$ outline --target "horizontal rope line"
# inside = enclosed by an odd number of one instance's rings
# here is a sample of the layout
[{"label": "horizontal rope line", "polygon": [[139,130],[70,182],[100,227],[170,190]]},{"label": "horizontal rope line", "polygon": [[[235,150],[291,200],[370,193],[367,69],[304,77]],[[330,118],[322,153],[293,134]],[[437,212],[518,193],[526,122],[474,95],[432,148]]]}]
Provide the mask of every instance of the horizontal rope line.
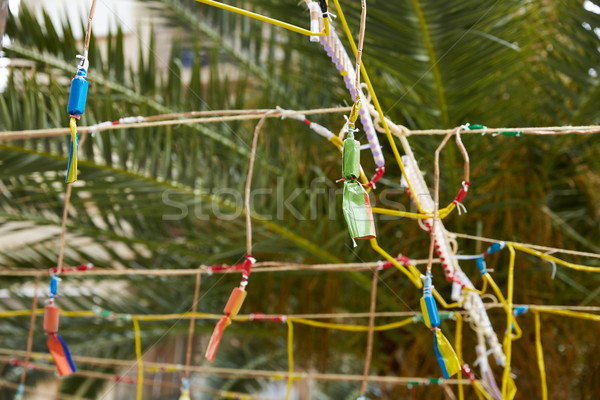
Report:
[{"label": "horizontal rope line", "polygon": [[[308,110],[290,111],[283,113],[279,110],[275,109],[269,110],[254,110],[251,112],[244,112],[237,115],[229,115],[210,117],[178,119],[172,119],[173,115],[177,116],[182,115],[193,115],[189,113],[169,115],[164,113],[163,117],[168,119],[156,121],[151,117],[143,118],[142,122],[136,122],[124,123],[78,127],[77,132],[81,134],[85,133],[132,128],[137,128],[165,126],[184,124],[197,124],[212,123],[245,120],[253,120],[262,118],[266,112],[273,112],[266,118],[276,118],[284,115],[295,115],[302,114],[307,115],[348,112],[351,107],[337,107],[333,108],[328,108]],[[52,128],[48,129],[13,131],[0,132],[0,140],[17,140],[40,137],[46,137],[70,135],[70,130],[67,128]],[[230,114],[225,110],[219,110],[211,114],[207,113],[203,115],[209,115]]]},{"label": "horizontal rope line", "polygon": [[[24,389],[25,393],[29,393],[46,397],[49,393],[40,389],[39,390],[33,387],[29,386],[25,386]],[[79,396],[73,396],[59,392],[54,394],[62,400],[88,400],[88,398],[83,398]],[[3,379],[0,379],[0,387],[3,387],[11,389],[16,390],[18,389],[20,385],[16,383],[9,382]],[[56,368],[53,369],[56,370]]]},{"label": "horizontal rope line", "polygon": [[[539,250],[548,251],[559,253],[568,254],[600,259],[600,254],[587,252],[556,248],[538,245],[524,243],[518,242],[512,242],[514,244]],[[457,237],[491,243],[498,243],[502,242],[501,240],[493,239],[485,237],[465,234],[453,232],[448,233]]]},{"label": "horizontal rope line", "polygon": [[[130,384],[132,385],[137,383],[137,378],[115,374],[93,371],[77,369],[72,376],[77,376],[111,381],[118,383]],[[242,396],[256,400],[276,400],[275,398],[256,395],[251,395],[244,393],[218,390],[198,386],[191,384],[189,388],[199,392],[215,394],[227,398],[239,398]],[[48,364],[31,363],[27,363],[28,368],[33,367],[33,370],[50,373],[54,375],[56,371],[56,367]],[[179,389],[181,385],[166,381],[157,382],[153,380],[149,380],[142,383],[147,386],[153,386],[164,387],[174,389]],[[0,361],[9,363],[18,358],[13,356],[0,356]],[[81,397],[73,397],[61,394],[59,399],[72,399],[81,400]],[[33,387],[25,387],[26,392],[42,394],[37,391]],[[19,385],[10,383],[4,386],[16,389]],[[7,382],[0,381],[0,386]]]},{"label": "horizontal rope line", "polygon": [[[75,276],[79,275],[92,276],[121,276],[125,275],[138,276],[189,276],[199,274],[223,274],[240,273],[239,270],[228,269],[211,271],[209,266],[202,265],[197,269],[149,269],[145,270],[129,269],[100,269],[96,268],[83,271],[77,271],[63,270],[62,275],[71,275]],[[269,272],[276,272],[299,271],[311,270],[316,271],[352,271],[369,270],[379,266],[379,262],[351,263],[327,264],[303,264],[272,262],[258,262],[254,265],[252,273]],[[49,275],[49,270],[25,269],[0,269],[0,276],[21,276],[25,277],[30,276]],[[425,264],[428,260],[413,260],[414,265]],[[433,261],[439,264],[439,258]]]},{"label": "horizontal rope line", "polygon": [[[180,113],[164,114],[146,117],[142,117],[142,121],[136,122],[117,123],[113,125],[100,125],[81,127],[77,128],[79,133],[86,133],[131,128],[138,128],[164,126],[184,124],[196,124],[258,119],[268,112],[275,112],[267,118],[281,117],[282,112],[276,109],[256,109],[254,110],[229,110],[195,111]],[[574,134],[587,135],[600,133],[600,125],[591,125],[587,126],[567,126],[496,128],[474,129],[463,132],[463,134],[476,134],[483,133],[496,134],[508,131],[518,131],[525,135],[557,135]],[[51,128],[45,129],[0,132],[0,140],[17,140],[29,138],[58,136],[71,134],[68,128]],[[457,128],[448,129],[410,130],[404,127],[397,126],[393,131],[394,136],[427,135],[445,135],[452,132]],[[351,107],[336,107],[309,110],[285,111],[285,115],[295,115],[302,114],[307,115],[348,112]],[[178,119],[184,117],[201,117],[205,118],[194,118]]]},{"label": "horizontal rope line", "polygon": [[[190,371],[209,375],[227,377],[238,377],[263,378],[280,380],[287,379],[288,372],[284,371],[249,369],[242,369],[196,366],[190,366]],[[319,373],[312,373],[294,372],[293,376],[295,380],[309,379],[309,380],[332,381],[361,382],[363,378],[363,375]],[[73,360],[78,363],[110,367],[129,367],[136,364],[136,360],[125,360],[104,358],[77,356],[73,356]],[[430,378],[415,377],[377,376],[369,375],[367,380],[373,382],[396,384],[407,384],[426,381]],[[184,371],[186,367],[181,364],[160,363],[144,361],[143,365],[145,371],[168,372],[175,372]],[[25,355],[25,351],[0,348],[0,354],[22,357]],[[51,355],[47,353],[34,353],[31,353],[32,359],[50,360]],[[448,379],[439,381],[447,384],[470,384],[469,380]]]},{"label": "horizontal rope line", "polygon": [[[541,127],[526,127],[504,128],[490,128],[463,130],[460,135],[485,134],[499,134],[503,132],[520,132],[524,135],[551,136],[572,134],[585,135],[600,133],[600,126],[596,125],[590,125],[588,126],[563,126]],[[449,129],[410,130],[403,127],[397,130],[393,130],[393,134],[398,137],[402,136],[423,135],[446,135],[455,131],[457,128]]]},{"label": "horizontal rope line", "polygon": [[[360,313],[337,313],[303,314],[239,314],[234,320],[241,322],[251,322],[254,316],[256,322],[275,322],[271,319],[282,317],[290,318],[296,322],[302,324],[298,319],[344,319],[367,318],[372,314],[366,312]],[[554,310],[560,311],[562,310],[584,312],[600,312],[600,307],[596,306],[541,305],[531,304],[514,304],[515,307],[527,307],[532,310],[536,310],[543,312]],[[161,314],[134,314],[136,315],[114,313],[119,316],[128,315],[141,321],[146,322],[166,321],[176,319],[188,319],[192,317],[192,312],[185,313]],[[61,310],[61,315],[68,317],[93,318],[99,318],[110,320],[112,318],[102,316],[91,310],[75,311],[71,311]],[[373,315],[377,318],[404,317],[420,315],[420,312],[410,311],[397,311],[393,312],[378,312]],[[0,318],[22,317],[31,315],[31,310],[30,309],[18,310],[0,311]],[[195,313],[194,318],[200,320],[217,320],[221,318],[222,314],[199,313]],[[504,308],[501,303],[494,302],[492,303],[483,303],[486,309]],[[45,309],[41,308],[36,310],[36,314],[43,314]],[[464,314],[465,310],[452,311],[458,314]],[[353,325],[358,328],[361,325]]]}]

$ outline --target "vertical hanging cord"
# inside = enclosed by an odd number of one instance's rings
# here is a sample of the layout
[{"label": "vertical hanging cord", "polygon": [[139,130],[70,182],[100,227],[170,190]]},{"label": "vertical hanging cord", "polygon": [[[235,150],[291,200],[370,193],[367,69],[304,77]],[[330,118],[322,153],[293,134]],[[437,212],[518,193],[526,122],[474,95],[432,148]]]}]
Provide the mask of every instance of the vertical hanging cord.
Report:
[{"label": "vertical hanging cord", "polygon": [[30,322],[30,327],[28,335],[26,356],[24,361],[20,384],[23,385],[25,384],[27,373],[28,367],[27,367],[30,359],[33,339],[35,327],[36,318],[37,314],[38,292],[39,285],[41,278],[41,273],[36,279],[34,289],[34,293],[32,305],[32,310]]},{"label": "vertical hanging cord", "polygon": [[254,133],[251,151],[250,161],[245,190],[245,203],[246,225],[246,245],[247,255],[252,255],[252,236],[250,196],[251,184],[256,154],[256,150],[260,131],[267,117],[271,114],[279,112],[275,110],[264,114],[257,124]]},{"label": "vertical hanging cord", "polygon": [[[64,253],[66,242],[66,225],[68,217],[68,208],[69,208],[72,190],[72,184],[67,182],[67,187],[65,195],[65,200],[63,213],[61,225],[61,234],[59,248],[59,256],[57,266],[57,273],[59,276],[62,272],[63,268]],[[82,135],[81,140],[78,146],[82,146],[86,139],[87,135]]]},{"label": "vertical hanging cord", "polygon": [[58,263],[57,268],[57,273],[59,276],[62,272],[63,268],[64,253],[66,238],[66,226],[68,215],[68,210],[70,202],[72,187],[71,183],[67,183],[67,187],[65,195],[65,199],[63,215],[62,219],[61,232]]},{"label": "vertical hanging cord", "polygon": [[362,9],[361,14],[361,21],[359,34],[359,38],[356,57],[356,65],[355,72],[356,70],[355,86],[357,93],[355,101],[359,100],[360,80],[360,70],[361,62],[364,40],[366,25],[366,12],[367,14],[366,0],[361,0],[361,5]]},{"label": "vertical hanging cord", "polygon": [[448,141],[450,137],[455,133],[453,132],[447,134],[441,143],[436,150],[435,154],[434,177],[434,211],[431,226],[429,255],[426,270],[426,274],[431,274],[434,250],[435,240],[435,235],[436,223],[438,218],[439,200],[439,178],[440,174],[439,167],[439,157],[441,151]]},{"label": "vertical hanging cord", "polygon": [[361,388],[361,396],[365,395],[367,384],[367,379],[369,374],[370,366],[372,355],[373,339],[374,333],[374,323],[376,307],[376,302],[377,288],[379,268],[375,268],[373,276],[371,292],[371,299],[369,321],[369,328],[368,335],[366,356],[365,361],[365,366]]},{"label": "vertical hanging cord", "polygon": [[[65,202],[62,221],[58,263],[57,267],[58,269],[57,273],[61,275],[63,268],[64,251],[66,236],[66,224],[71,194],[71,183],[67,183],[67,188],[65,196]],[[89,13],[84,47],[84,59],[86,59],[88,55],[92,23],[96,4],[96,0],[92,0],[92,2]],[[71,121],[74,131],[76,128],[76,118],[72,116]],[[76,147],[83,144],[85,136],[82,139],[81,144],[73,143],[72,145]],[[75,175],[76,173],[77,165],[75,165]]]},{"label": "vertical hanging cord", "polygon": [[186,353],[186,361],[185,378],[189,378],[190,372],[191,359],[192,351],[192,345],[194,333],[195,323],[195,316],[197,309],[197,305],[199,296],[199,292],[201,283],[201,274],[199,271],[196,275],[196,282],[193,301],[192,308],[192,313],[190,319],[190,324],[188,332],[187,348]]},{"label": "vertical hanging cord", "polygon": [[88,53],[90,40],[92,23],[93,18],[96,4],[96,0],[93,0],[91,5],[89,14],[88,19],[86,35],[84,49],[84,57],[87,57]]},{"label": "vertical hanging cord", "polygon": [[467,151],[463,143],[462,142],[460,134],[462,128],[457,128],[456,133],[456,142],[458,147],[460,151],[463,156],[464,162],[464,181],[466,182],[470,182],[470,159]]}]

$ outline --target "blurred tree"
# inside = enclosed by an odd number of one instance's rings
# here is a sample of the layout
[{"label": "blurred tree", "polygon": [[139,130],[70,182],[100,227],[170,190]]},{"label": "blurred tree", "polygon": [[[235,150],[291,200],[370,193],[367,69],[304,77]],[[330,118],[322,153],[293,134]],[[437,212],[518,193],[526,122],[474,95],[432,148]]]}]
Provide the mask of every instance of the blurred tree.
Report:
[{"label": "blurred tree", "polygon": [[[600,16],[578,1],[510,1],[452,0],[442,3],[431,0],[390,1],[370,0],[364,59],[386,113],[392,120],[412,128],[449,128],[468,122],[497,126],[531,126],[599,123]],[[105,132],[89,136],[80,150],[80,182],[74,187],[66,264],[93,262],[97,267],[156,268],[194,268],[201,264],[235,264],[243,258],[245,233],[241,196],[247,167],[253,122],[232,122],[209,125],[163,127]],[[157,72],[155,46],[160,37],[141,38],[137,69],[126,63],[121,29],[108,36],[106,54],[92,37],[88,103],[82,126],[126,116],[193,110],[267,108],[313,108],[349,104],[343,83],[321,49],[302,37],[190,1],[164,0],[152,3],[183,33],[173,45],[166,74]],[[598,252],[600,211],[598,137],[501,137],[466,135],[463,139],[472,157],[472,186],[467,203],[469,214],[448,218],[448,229],[493,237]],[[268,121],[263,129],[253,187],[273,189],[269,195],[254,198],[255,258],[291,262],[345,262],[378,259],[368,246],[350,247],[334,183],[340,174],[340,155],[304,126],[291,121]],[[5,268],[49,268],[56,264],[69,139],[62,137],[0,143],[0,240],[0,264]],[[78,46],[69,20],[55,27],[46,14],[39,20],[24,7],[17,18],[9,15],[7,33],[13,41],[5,50],[12,61],[8,85],[0,100],[0,130],[32,129],[67,126],[66,104]],[[365,311],[369,308],[370,273],[268,273],[253,278],[243,312],[294,313]],[[189,311],[194,279],[130,277],[111,279],[68,277],[62,288],[85,288],[89,291],[61,297],[61,307],[78,310],[98,307],[120,313],[164,313]],[[545,354],[551,398],[598,399],[595,327],[581,322],[543,316]],[[599,305],[598,277],[559,268],[553,281],[549,264],[519,254],[515,303],[576,304]],[[362,373],[366,335],[334,332],[299,326],[296,330],[296,370]],[[401,376],[439,376],[439,370],[422,325],[376,334],[372,374]],[[285,369],[285,328],[268,324],[234,324],[229,328],[215,364],[220,366]],[[72,318],[61,329],[74,354],[134,359],[131,324]],[[428,237],[414,221],[377,218],[379,238],[383,248],[415,258],[426,256]],[[522,316],[526,335],[515,343],[514,366],[520,398],[539,398],[538,371],[534,361],[533,317]],[[417,310],[420,294],[396,271],[382,272],[378,311]],[[183,348],[172,343],[187,333],[186,321],[174,323],[142,323],[144,349],[158,343],[155,357],[164,349],[173,362],[183,362]],[[219,312],[237,277],[205,277],[198,311]],[[296,4],[258,0],[239,4],[305,27],[308,14]],[[439,387],[369,386],[372,399],[445,398]],[[399,187],[399,169],[390,164],[375,197],[381,205],[409,206]],[[0,323],[0,348],[25,349],[28,320],[14,317]],[[24,294],[31,281],[11,277],[0,283],[10,296],[0,296],[1,309],[29,309],[31,299]],[[105,389],[106,381],[70,377],[61,382],[61,391],[95,399]],[[257,393],[269,387],[270,382],[198,377],[204,386]],[[442,199],[459,185],[459,158],[450,146],[443,156]],[[356,398],[356,383],[314,383],[312,398]],[[431,171],[439,137],[416,137],[409,139],[424,171]],[[212,323],[198,320],[194,362],[200,363]],[[489,261],[499,284],[505,285],[507,256],[503,253]],[[361,2],[343,2],[353,32],[357,31]],[[464,345],[466,361],[473,364],[475,336],[467,329]],[[345,122],[339,115],[313,118],[334,131]],[[298,218],[277,199],[289,198],[298,187],[302,190],[291,204],[303,218]],[[29,373],[30,385],[50,379],[47,373]],[[502,312],[491,312],[496,331],[503,332]],[[147,392],[144,398],[177,398],[171,392]],[[460,242],[462,253],[481,251],[473,242]],[[45,351],[39,323],[34,350]],[[15,369],[2,368],[2,378],[15,381]],[[18,233],[31,238],[18,243],[8,241]],[[367,171],[375,169],[368,157],[362,157]],[[465,272],[476,274],[475,266],[464,262]],[[448,296],[449,286],[439,281],[438,289]],[[597,261],[572,257],[576,261],[599,266]],[[388,160],[392,159],[388,145],[383,147]],[[164,378],[178,385],[178,376]]]}]

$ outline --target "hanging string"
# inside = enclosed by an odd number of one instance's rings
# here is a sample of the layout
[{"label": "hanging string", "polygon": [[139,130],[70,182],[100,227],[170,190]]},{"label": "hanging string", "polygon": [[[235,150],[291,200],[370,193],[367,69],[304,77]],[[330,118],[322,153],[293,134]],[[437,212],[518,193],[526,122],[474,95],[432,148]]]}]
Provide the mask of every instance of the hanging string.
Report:
[{"label": "hanging string", "polygon": [[246,249],[247,255],[252,255],[252,234],[251,215],[250,192],[257,147],[259,135],[263,125],[267,117],[278,112],[278,110],[274,110],[266,113],[260,119],[255,128],[253,137],[249,167],[245,188],[245,203],[246,225]]},{"label": "hanging string", "polygon": [[88,18],[86,34],[85,40],[84,51],[84,57],[87,57],[88,53],[91,34],[92,22],[94,14],[96,4],[96,0],[92,0],[92,2]]},{"label": "hanging string", "polygon": [[[65,202],[62,220],[57,275],[62,272],[66,237],[66,223],[68,215],[68,211],[72,190],[71,183],[77,180],[77,154],[79,143],[77,136],[77,131],[76,120],[84,111],[87,94],[87,83],[85,79],[89,63],[88,60],[89,46],[91,35],[92,22],[96,4],[96,0],[92,0],[87,25],[84,47],[84,52],[83,56],[79,56],[81,59],[76,77],[72,81],[68,105],[68,111],[70,115],[70,122],[71,146],[67,171],[67,187],[65,197]],[[83,136],[82,142],[86,139]]]},{"label": "hanging string", "polygon": [[190,384],[189,380],[191,361],[193,340],[194,334],[196,312],[199,295],[201,280],[201,274],[198,270],[196,274],[196,281],[190,319],[186,352],[186,366],[184,375],[181,381],[180,394],[179,400],[190,400]]},{"label": "hanging string", "polygon": [[358,101],[359,97],[358,93],[360,89],[360,73],[362,53],[363,49],[365,32],[366,28],[366,15],[367,11],[366,0],[361,0],[361,18],[358,44],[356,58],[356,67],[355,86],[357,93],[357,97],[353,100]]},{"label": "hanging string", "polygon": [[440,153],[452,135],[454,133],[448,133],[438,147],[435,152],[434,175],[434,203],[433,218],[430,226],[428,226],[430,229],[430,245],[429,249],[428,262],[426,268],[426,273],[431,274],[433,260],[435,241],[436,225],[437,225],[439,202],[439,179],[440,175],[439,166],[439,159]]},{"label": "hanging string", "polygon": [[426,270],[429,275],[431,272],[431,268],[434,252],[434,248],[438,248],[437,253],[440,257],[444,271],[447,280],[455,282],[463,287],[468,286],[461,279],[455,275],[450,267],[451,262],[446,244],[442,245],[447,239],[442,232],[436,237],[436,227],[440,219],[439,200],[439,182],[440,178],[439,163],[440,153],[445,146],[452,135],[456,135],[456,143],[460,150],[464,160],[464,180],[458,194],[450,205],[444,208],[443,212],[445,216],[463,201],[468,191],[470,184],[470,160],[467,152],[460,138],[460,132],[463,127],[459,127],[447,134],[436,150],[435,154],[434,175],[434,196],[433,203],[434,211],[432,221],[425,221],[425,225],[430,233],[429,261]]},{"label": "hanging string", "polygon": [[189,378],[191,361],[193,339],[194,333],[195,323],[195,319],[198,301],[201,282],[201,275],[200,272],[196,273],[196,281],[192,306],[192,314],[190,318],[190,323],[188,331],[188,335],[186,355],[186,363],[185,378]]},{"label": "hanging string", "polygon": [[63,267],[64,252],[66,243],[66,225],[68,217],[68,212],[70,201],[72,189],[72,185],[69,183],[66,184],[67,188],[66,189],[64,207],[61,225],[61,232],[59,248],[59,254],[57,266],[58,269],[57,274],[59,275],[62,273]]},{"label": "hanging string", "polygon": [[28,334],[26,355],[25,356],[24,367],[21,375],[19,392],[24,385],[25,385],[28,368],[26,367],[29,362],[31,356],[31,352],[33,343],[33,338],[35,329],[35,325],[37,314],[38,293],[39,285],[41,280],[41,276],[38,276],[35,281],[34,290],[31,313],[30,326]]},{"label": "hanging string", "polygon": [[[60,311],[58,307],[55,303],[55,298],[58,293],[58,283],[63,269],[64,255],[66,243],[66,227],[72,191],[72,182],[77,181],[77,149],[79,145],[76,129],[75,117],[72,115],[70,120],[71,138],[71,143],[67,173],[66,184],[65,200],[61,225],[61,232],[59,246],[59,252],[56,270],[51,279],[50,286],[50,297],[44,309],[44,319],[43,328],[47,338],[46,342],[50,352],[53,356],[56,367],[61,376],[73,374],[76,370],[76,367],[66,343],[58,333]],[[73,81],[71,89],[71,94],[75,93],[73,89],[77,77]],[[69,102],[69,109],[72,108],[70,95]]]},{"label": "hanging string", "polygon": [[224,309],[224,314],[219,320],[214,329],[205,354],[206,359],[212,362],[215,357],[225,329],[230,325],[237,315],[242,306],[247,294],[245,289],[248,284],[253,265],[256,261],[252,256],[252,237],[250,192],[259,134],[264,123],[269,115],[281,112],[277,110],[265,113],[259,121],[254,131],[250,157],[249,168],[245,188],[245,202],[246,226],[246,256],[242,266],[242,278],[239,287],[235,287],[232,292]]},{"label": "hanging string", "polygon": [[362,381],[360,390],[361,396],[364,396],[366,391],[367,385],[367,380],[369,373],[372,355],[373,341],[375,321],[376,302],[377,288],[379,269],[374,269],[373,274],[372,284],[371,291],[370,312],[369,319],[369,328],[367,340],[367,348],[365,360],[365,367]]},{"label": "hanging string", "polygon": [[77,55],[81,60],[77,67],[76,75],[71,82],[67,110],[70,117],[70,124],[71,140],[66,180],[67,184],[77,181],[78,157],[77,121],[84,113],[86,103],[89,84],[86,79],[89,67],[89,61],[88,57],[92,23],[96,2],[96,0],[93,0],[91,6],[88,19],[83,55]]}]

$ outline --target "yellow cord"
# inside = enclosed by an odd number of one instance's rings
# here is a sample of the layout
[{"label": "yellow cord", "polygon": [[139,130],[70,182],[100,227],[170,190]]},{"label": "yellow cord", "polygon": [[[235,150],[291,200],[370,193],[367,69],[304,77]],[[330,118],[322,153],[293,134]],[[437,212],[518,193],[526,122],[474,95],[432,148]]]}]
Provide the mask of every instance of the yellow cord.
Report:
[{"label": "yellow cord", "polygon": [[293,382],[294,363],[293,358],[293,324],[292,320],[288,318],[286,322],[288,327],[288,338],[287,342],[288,360],[289,369],[288,374],[288,378],[286,394],[286,400],[289,400],[290,398]]},{"label": "yellow cord", "polygon": [[[509,307],[507,302],[502,293],[502,292],[493,279],[489,273],[484,273],[483,278],[488,281],[494,292],[503,306],[506,313],[509,313]],[[508,330],[511,332],[512,339],[516,340],[517,339],[521,338],[522,334],[522,330],[516,319],[512,314],[512,305],[510,311],[510,312],[516,334],[512,335],[512,330]],[[514,265],[514,255],[512,261]],[[514,249],[512,253],[514,254]]]},{"label": "yellow cord", "polygon": [[[432,219],[434,214],[430,213],[413,213],[396,210],[383,208],[372,208],[373,212],[376,213],[390,215],[412,218],[413,219]],[[438,217],[438,219],[442,219],[446,218],[455,207],[453,202],[451,205],[452,207],[449,206],[445,208],[440,210]]]},{"label": "yellow cord", "polygon": [[507,316],[507,322],[505,342],[505,346],[506,364],[504,368],[502,383],[502,398],[505,399],[508,397],[509,389],[509,385],[511,366],[512,327],[514,319],[512,314],[513,300],[514,276],[515,252],[512,244],[508,243],[507,245],[510,255],[508,277],[508,284],[506,304],[505,308]]},{"label": "yellow cord", "polygon": [[330,32],[330,25],[328,16],[323,18],[324,26],[324,32],[325,36],[329,36]]},{"label": "yellow cord", "polygon": [[391,262],[394,266],[407,276],[411,281],[418,289],[422,289],[422,282],[419,274],[415,274],[415,273],[408,270],[384,250],[380,247],[376,239],[370,239],[370,243],[373,249],[387,260]]},{"label": "yellow cord", "polygon": [[308,36],[321,36],[326,35],[329,28],[329,24],[326,18],[324,19],[325,25],[324,31],[317,33],[312,32],[309,30],[281,21],[256,13],[226,4],[211,0],[195,0],[195,1],[206,4],[229,11],[255,19],[301,34]]},{"label": "yellow cord", "polygon": [[141,345],[140,330],[139,323],[137,318],[131,318],[134,326],[135,342],[135,347],[138,370],[137,394],[136,399],[138,400],[142,400],[143,382],[144,375],[143,370],[142,356]]},{"label": "yellow cord", "polygon": [[[324,14],[323,17],[324,26],[324,30],[325,36],[329,36],[330,34],[330,26],[329,19],[327,14]],[[326,0],[326,6],[328,10],[329,8],[329,2],[330,1]]]},{"label": "yellow cord", "polygon": [[[184,318],[190,318],[192,314],[190,311],[186,313],[176,314],[150,315],[136,315],[134,316],[137,320],[142,321],[161,321],[177,319]],[[222,317],[222,315],[205,313],[196,313],[194,318],[204,318],[218,320]],[[240,319],[236,318],[236,320],[244,320],[240,316]]]},{"label": "yellow cord", "polygon": [[60,315],[63,315],[69,317],[93,317],[98,315],[93,311],[76,311],[60,310]]},{"label": "yellow cord", "polygon": [[483,400],[494,400],[487,392],[480,382],[478,381],[474,381],[473,383],[473,387],[477,396],[478,396],[478,399]]},{"label": "yellow cord", "polygon": [[[30,316],[32,311],[30,310],[16,310],[14,311],[4,311],[0,312],[0,318],[9,318],[23,316]],[[44,309],[37,309],[35,314],[40,314],[44,313]]]},{"label": "yellow cord", "polygon": [[334,135],[334,137],[333,135],[330,140],[341,152],[343,149],[343,142],[339,137]]},{"label": "yellow cord", "polygon": [[542,395],[542,400],[547,400],[548,398],[545,366],[543,354],[543,350],[541,340],[541,328],[540,317],[538,312],[534,312],[535,320],[535,332],[536,350],[538,366],[540,374],[540,379]]},{"label": "yellow cord", "polygon": [[555,263],[574,270],[590,272],[600,272],[600,267],[592,267],[568,262],[547,254],[538,251],[530,248],[529,247],[511,242],[507,242],[507,246],[509,244],[516,249],[521,251]]},{"label": "yellow cord", "polygon": [[[465,287],[462,289],[468,292],[472,292],[477,294],[481,296],[482,295],[487,291],[487,287],[488,283],[487,279],[484,278],[482,288],[481,290],[474,289],[467,287]],[[463,302],[464,301],[461,301],[461,305]]]},{"label": "yellow cord", "polygon": [[[327,323],[309,319],[294,317],[289,317],[286,319],[297,323],[315,327],[346,331],[359,332],[365,332],[369,331],[369,325],[355,325],[345,324]],[[183,319],[191,317],[191,313],[157,315],[130,315],[131,319],[135,326],[141,321],[151,322]],[[398,321],[374,327],[374,331],[383,331],[396,329],[408,325],[413,322],[412,317]],[[64,316],[89,318],[99,316],[93,311],[69,311],[61,310],[60,314]],[[0,318],[7,318],[25,316],[31,315],[31,310],[18,310],[10,311],[0,312]],[[196,313],[195,318],[213,319],[217,321],[222,315],[202,313]],[[251,322],[250,316],[236,316],[233,320],[240,322]],[[37,314],[44,314],[44,308],[35,310]]]},{"label": "yellow cord", "polygon": [[[462,365],[463,360],[462,349],[462,338],[463,322],[463,318],[459,313],[455,313],[456,324],[455,331],[455,342],[454,346],[456,351],[457,357]],[[457,374],[458,384],[458,394],[459,400],[464,400],[464,390],[462,382],[462,370],[459,370]]]},{"label": "yellow cord", "polygon": [[[402,211],[390,209],[376,207],[372,207],[373,213],[380,214],[397,216],[415,219],[431,219],[433,214],[422,214]],[[439,217],[442,218],[444,217]]]},{"label": "yellow cord", "polygon": [[591,313],[578,312],[569,310],[555,309],[549,307],[539,306],[530,306],[530,310],[540,312],[565,316],[582,319],[590,320],[600,322],[600,315],[591,314]]},{"label": "yellow cord", "polygon": [[[302,318],[288,317],[286,320],[302,324],[319,328],[324,328],[344,331],[357,332],[368,332],[370,326],[329,323]],[[373,327],[374,331],[383,331],[395,329],[411,324],[413,321],[412,317],[396,322]]]},{"label": "yellow cord", "polygon": [[432,294],[444,309],[448,309],[460,307],[462,305],[462,301],[461,303],[457,302],[451,303],[447,303],[441,295],[437,290],[438,289],[434,288],[432,290]]}]

